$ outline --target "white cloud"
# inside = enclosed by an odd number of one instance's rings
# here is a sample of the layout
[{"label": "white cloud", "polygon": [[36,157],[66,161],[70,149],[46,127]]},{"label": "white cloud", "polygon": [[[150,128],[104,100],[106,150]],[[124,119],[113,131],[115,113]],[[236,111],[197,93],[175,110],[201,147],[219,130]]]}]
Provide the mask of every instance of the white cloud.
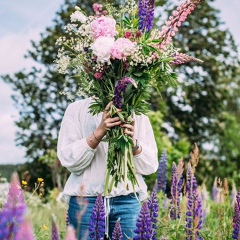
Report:
[{"label": "white cloud", "polygon": [[4,36],[0,38],[0,46],[5,46],[1,48],[0,49],[0,55],[2,59],[0,69],[0,74],[6,74],[13,73],[22,69],[23,68],[28,68],[28,67],[33,65],[33,61],[29,59],[25,59],[24,56],[27,52],[27,50],[31,49],[31,45],[30,40],[38,40],[39,38],[39,29],[32,29],[25,33],[11,33]]}]

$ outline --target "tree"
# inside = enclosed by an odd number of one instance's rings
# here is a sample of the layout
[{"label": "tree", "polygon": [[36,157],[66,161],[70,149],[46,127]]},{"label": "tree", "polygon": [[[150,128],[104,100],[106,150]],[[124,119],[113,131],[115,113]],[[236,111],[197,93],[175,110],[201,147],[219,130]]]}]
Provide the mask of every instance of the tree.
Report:
[{"label": "tree", "polygon": [[229,87],[234,83],[237,84],[236,80],[237,68],[239,64],[237,48],[229,31],[223,29],[223,25],[218,15],[219,11],[210,6],[212,1],[207,1],[198,5],[196,9],[183,24],[180,28],[175,38],[175,45],[180,48],[182,52],[203,60],[203,64],[190,63],[184,66],[177,67],[176,70],[180,75],[179,80],[180,84],[175,88],[168,88],[163,94],[163,99],[166,100],[166,105],[169,113],[165,115],[165,121],[175,129],[177,139],[186,136],[191,143],[197,142],[200,147],[207,143],[217,143],[216,141],[223,132],[220,126],[223,123],[224,119],[220,117],[223,111],[228,111],[229,104],[229,100],[233,94]]},{"label": "tree", "polygon": [[[200,66],[190,64],[176,69],[180,74],[180,83],[176,89],[170,88],[163,92],[160,100],[153,91],[152,106],[154,110],[163,110],[163,120],[174,128],[175,133],[172,139],[174,143],[181,142],[181,139],[187,137],[187,141],[197,142],[200,147],[207,142],[214,142],[220,135],[224,136],[223,130],[219,127],[224,119],[219,117],[222,111],[227,109],[229,101],[234,93],[229,92],[228,84],[236,81],[235,77],[238,62],[237,55],[237,50],[231,35],[228,31],[219,30],[221,24],[217,11],[211,6],[209,1],[198,6],[194,13],[188,17],[188,21],[184,23],[175,39],[175,45],[181,48],[183,52],[201,59],[205,62]],[[3,76],[4,81],[11,84],[16,93],[13,98],[19,110],[20,118],[16,123],[18,127],[17,144],[26,147],[26,158],[31,161],[30,167],[38,169],[38,173],[31,170],[34,177],[43,177],[43,173],[51,182],[51,173],[50,169],[46,172],[44,168],[48,169],[48,165],[38,160],[43,156],[48,156],[49,151],[56,151],[57,136],[64,110],[70,102],[71,93],[76,93],[78,88],[77,79],[58,74],[54,68],[54,60],[57,54],[56,40],[64,34],[64,27],[69,20],[71,14],[74,10],[74,5],[79,5],[87,13],[92,12],[91,7],[94,1],[65,0],[54,20],[54,26],[47,28],[45,32],[41,34],[40,42],[32,42],[33,50],[28,52],[26,57],[31,58],[37,63],[39,67],[32,67],[29,71],[23,70],[11,76]],[[158,0],[155,5],[160,6],[166,3],[166,0]],[[165,10],[174,7],[168,0]],[[162,6],[157,13],[162,20]],[[237,106],[237,101],[232,101],[232,109]],[[180,152],[186,153],[185,146]],[[175,153],[179,154],[178,148]],[[70,95],[60,94],[62,92]]]}]

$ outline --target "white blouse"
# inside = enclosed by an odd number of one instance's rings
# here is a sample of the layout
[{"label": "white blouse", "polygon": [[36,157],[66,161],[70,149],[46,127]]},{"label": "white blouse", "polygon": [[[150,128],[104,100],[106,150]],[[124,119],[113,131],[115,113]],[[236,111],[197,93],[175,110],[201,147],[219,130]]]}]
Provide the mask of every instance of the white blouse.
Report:
[{"label": "white blouse", "polygon": [[[96,149],[92,149],[87,143],[86,139],[97,127],[101,123],[102,113],[94,116],[88,111],[91,98],[88,98],[71,103],[66,110],[62,121],[58,139],[58,144],[57,149],[58,157],[62,165],[68,169],[71,173],[65,185],[63,193],[67,202],[71,196],[97,196],[104,193],[104,188],[106,173],[108,143],[104,142],[100,142]],[[134,157],[133,159],[136,172],[136,175],[139,186],[135,186],[135,190],[139,193],[140,202],[148,197],[147,192],[147,188],[142,175],[148,175],[157,171],[158,165],[157,148],[151,125],[147,116],[143,115],[139,116],[135,116],[135,131],[134,136],[139,142],[142,148],[142,152]],[[115,186],[107,197],[112,197],[122,195],[126,195],[134,191],[129,181],[129,189],[127,190],[123,182],[120,182],[116,188]]]}]

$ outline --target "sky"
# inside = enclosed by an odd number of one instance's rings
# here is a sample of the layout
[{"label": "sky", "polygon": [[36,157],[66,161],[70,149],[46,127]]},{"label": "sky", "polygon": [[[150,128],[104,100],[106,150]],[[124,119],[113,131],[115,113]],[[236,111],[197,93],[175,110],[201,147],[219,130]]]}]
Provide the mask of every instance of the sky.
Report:
[{"label": "sky", "polygon": [[[55,15],[55,12],[58,11],[64,0],[0,0],[0,75],[7,74],[13,74],[17,71],[30,68],[34,63],[30,60],[25,59],[24,56],[31,47],[30,40],[38,41],[40,38],[40,33],[44,32],[45,28],[54,25],[52,21]],[[18,119],[18,112],[14,105],[11,95],[13,92],[10,85],[6,84],[0,78],[0,164],[14,164],[27,162],[24,158],[24,149],[20,147],[15,146],[15,136],[17,128],[13,122]],[[240,8],[240,0],[216,0],[214,4],[215,7],[220,10],[220,18],[225,22],[226,26],[233,35],[238,46],[240,46],[240,20],[239,16]]]}]

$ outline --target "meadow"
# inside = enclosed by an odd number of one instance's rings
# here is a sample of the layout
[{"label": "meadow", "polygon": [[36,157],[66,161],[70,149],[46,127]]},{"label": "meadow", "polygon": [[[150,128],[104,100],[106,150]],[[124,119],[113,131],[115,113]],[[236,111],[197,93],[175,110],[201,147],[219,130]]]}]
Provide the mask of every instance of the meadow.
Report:
[{"label": "meadow", "polygon": [[[134,239],[140,239],[179,240],[183,239],[192,240],[208,239],[217,240],[240,239],[239,229],[240,225],[240,192],[237,192],[236,186],[232,182],[230,190],[227,179],[221,180],[216,178],[212,189],[207,190],[204,184],[199,186],[194,174],[197,169],[199,157],[196,151],[192,153],[188,163],[184,163],[183,160],[179,160],[178,164],[173,163],[171,168],[170,191],[166,195],[167,179],[167,157],[166,152],[162,152],[159,164],[158,176],[153,190],[149,192],[149,198],[143,203],[136,226]],[[66,239],[71,240],[76,239],[74,231],[71,227],[67,226],[67,204],[60,198],[61,194],[58,190],[54,189],[49,193],[47,197],[43,197],[40,190],[44,183],[44,179],[40,178],[36,180],[35,188],[33,192],[26,191],[27,183],[23,181],[19,182],[17,174],[13,174],[8,194],[6,185],[1,184],[6,187],[1,189],[0,208],[0,239],[30,240],[35,239],[43,240],[48,239],[56,240],[61,239]],[[103,233],[99,228],[101,219],[100,214],[104,207],[102,197],[98,196],[94,212],[92,216],[90,232],[92,239],[103,239]],[[117,222],[112,239],[118,240],[122,239],[121,222]]]}]

